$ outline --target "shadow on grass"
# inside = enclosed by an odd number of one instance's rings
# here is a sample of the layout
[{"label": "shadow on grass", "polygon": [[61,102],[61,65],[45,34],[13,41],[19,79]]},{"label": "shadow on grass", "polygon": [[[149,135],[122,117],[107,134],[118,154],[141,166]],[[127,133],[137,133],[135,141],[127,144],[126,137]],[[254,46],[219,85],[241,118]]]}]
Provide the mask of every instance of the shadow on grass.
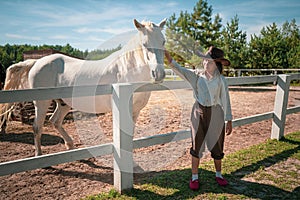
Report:
[{"label": "shadow on grass", "polygon": [[[204,195],[203,198],[213,197],[218,194],[229,197],[233,195],[240,195],[240,198],[270,199],[300,199],[299,187],[292,192],[286,191],[271,185],[264,184],[246,181],[237,178],[233,175],[225,175],[230,184],[226,187],[222,187],[218,186],[214,179],[215,173],[207,170],[200,169],[200,189],[197,191],[191,191],[188,187],[188,183],[190,176],[190,170],[188,169],[186,170],[176,170],[171,172],[175,174],[170,176],[170,172],[164,172],[165,174],[160,177],[154,177],[151,181],[143,182],[145,183],[165,189],[169,189],[171,192],[167,195],[160,195],[159,192],[153,192],[149,190],[141,188],[136,188],[129,190],[125,191],[123,194],[130,197],[134,197],[138,199],[180,199],[187,199],[194,198],[200,195]],[[179,175],[174,175],[177,173]]]},{"label": "shadow on grass", "polygon": [[285,138],[284,138],[280,141],[296,145],[299,145],[294,148],[283,151],[279,154],[273,155],[274,156],[269,156],[259,161],[248,166],[244,166],[244,167],[239,169],[232,173],[230,173],[236,177],[243,176],[254,172],[258,170],[262,167],[269,167],[277,163],[285,160],[295,153],[299,151],[300,151],[300,142],[299,142]]},{"label": "shadow on grass", "polygon": [[[215,172],[199,168],[200,180],[200,189],[197,191],[192,191],[188,188],[188,184],[191,174],[190,169],[168,171],[164,171],[157,173],[153,173],[145,174],[145,177],[153,175],[153,178],[149,178],[137,184],[141,184],[130,190],[124,191],[124,195],[137,198],[138,199],[187,199],[201,196],[201,198],[209,198],[213,199],[219,194],[225,198],[230,198],[231,196],[235,199],[240,198],[271,199],[300,199],[300,186],[296,188],[291,192],[284,190],[272,185],[253,182],[242,180],[243,177],[258,170],[262,167],[268,167],[285,160],[300,150],[300,142],[284,138],[282,141],[290,144],[297,145],[296,147],[286,150],[272,156],[267,157],[257,162],[245,166],[225,175],[230,184],[226,187],[222,187],[218,186],[214,178]],[[165,190],[169,192],[164,193],[160,196],[160,190]],[[144,188],[143,184],[147,184],[148,186]]]}]

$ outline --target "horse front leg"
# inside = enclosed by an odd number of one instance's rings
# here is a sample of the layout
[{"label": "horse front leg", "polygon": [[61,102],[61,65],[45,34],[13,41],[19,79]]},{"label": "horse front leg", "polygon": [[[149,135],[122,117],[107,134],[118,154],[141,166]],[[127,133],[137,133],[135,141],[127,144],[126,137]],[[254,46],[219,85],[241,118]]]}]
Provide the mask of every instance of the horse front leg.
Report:
[{"label": "horse front leg", "polygon": [[34,101],[35,109],[35,117],[33,125],[34,138],[35,152],[35,156],[43,155],[42,154],[41,145],[41,137],[44,123],[47,112],[49,107],[51,103],[51,101]]},{"label": "horse front leg", "polygon": [[51,124],[52,122],[53,124],[56,129],[62,136],[64,140],[66,148],[69,150],[75,148],[72,139],[64,129],[62,126],[63,121],[66,115],[67,115],[71,108],[70,106],[66,104],[61,100],[56,100],[56,106],[57,104],[55,111],[51,117],[50,120]]}]

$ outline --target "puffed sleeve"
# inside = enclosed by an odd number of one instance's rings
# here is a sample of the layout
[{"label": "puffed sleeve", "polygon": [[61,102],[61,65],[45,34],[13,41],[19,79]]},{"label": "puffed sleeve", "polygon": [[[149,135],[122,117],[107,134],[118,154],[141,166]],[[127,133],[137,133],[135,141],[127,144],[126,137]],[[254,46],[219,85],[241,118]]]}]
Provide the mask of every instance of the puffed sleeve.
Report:
[{"label": "puffed sleeve", "polygon": [[232,120],[232,113],[230,99],[228,86],[227,81],[224,76],[221,75],[221,83],[222,81],[221,88],[221,101],[224,112],[224,115],[225,121],[229,121]]}]

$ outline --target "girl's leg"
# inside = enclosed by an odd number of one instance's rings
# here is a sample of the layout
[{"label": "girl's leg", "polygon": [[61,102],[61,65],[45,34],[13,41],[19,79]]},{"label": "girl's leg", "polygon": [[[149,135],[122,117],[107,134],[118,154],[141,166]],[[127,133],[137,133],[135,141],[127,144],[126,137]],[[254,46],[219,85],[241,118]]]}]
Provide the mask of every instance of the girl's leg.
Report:
[{"label": "girl's leg", "polygon": [[217,172],[221,172],[222,168],[221,164],[222,166],[222,160],[220,160],[214,159],[214,162],[215,168]]},{"label": "girl's leg", "polygon": [[198,158],[194,156],[192,156],[192,177],[189,183],[189,186],[191,190],[198,190],[199,188],[199,183],[198,172],[199,162],[199,158]]},{"label": "girl's leg", "polygon": [[203,124],[203,114],[205,110],[202,110],[202,107],[200,107],[199,103],[196,101],[193,107],[191,115],[191,132],[192,142],[192,146],[190,150],[190,153],[192,157],[192,180],[198,179],[198,174],[199,160],[200,160],[198,156],[199,156],[200,149],[203,142],[203,140],[205,136]]},{"label": "girl's leg", "polygon": [[223,178],[221,172],[222,168],[221,164],[222,166],[222,160],[214,159],[214,162],[216,170],[216,179],[217,183],[221,186],[225,186],[229,184],[228,183],[227,180]]},{"label": "girl's leg", "polygon": [[198,170],[199,164],[200,159],[196,157],[192,156],[192,174],[198,174]]},{"label": "girl's leg", "polygon": [[205,130],[206,124],[205,124],[203,119],[203,115],[205,115],[206,110],[205,110],[200,106],[198,102],[195,102],[195,103],[192,110],[191,120],[192,124],[191,129],[192,142],[192,146],[190,150],[190,154],[192,155],[192,177],[189,184],[190,189],[194,190],[198,190],[199,189],[198,170],[200,159],[198,158],[202,156],[198,155],[200,154],[200,150],[204,140],[206,131]]}]

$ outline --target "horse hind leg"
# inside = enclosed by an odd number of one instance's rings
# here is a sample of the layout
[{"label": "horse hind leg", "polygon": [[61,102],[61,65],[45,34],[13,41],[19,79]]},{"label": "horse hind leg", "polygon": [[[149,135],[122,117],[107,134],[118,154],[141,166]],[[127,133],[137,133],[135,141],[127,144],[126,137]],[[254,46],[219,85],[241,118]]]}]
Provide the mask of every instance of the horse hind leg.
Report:
[{"label": "horse hind leg", "polygon": [[61,100],[55,100],[56,102],[56,108],[53,114],[49,120],[53,124],[56,129],[62,136],[64,140],[66,148],[69,149],[73,149],[75,148],[72,139],[64,129],[62,126],[63,121],[66,115],[67,115],[71,108],[70,106],[66,104]]},{"label": "horse hind leg", "polygon": [[34,139],[35,151],[35,156],[42,155],[41,144],[41,136],[45,119],[48,109],[48,108],[52,102],[48,100],[46,101],[34,101],[35,109],[35,117],[33,125]]}]

